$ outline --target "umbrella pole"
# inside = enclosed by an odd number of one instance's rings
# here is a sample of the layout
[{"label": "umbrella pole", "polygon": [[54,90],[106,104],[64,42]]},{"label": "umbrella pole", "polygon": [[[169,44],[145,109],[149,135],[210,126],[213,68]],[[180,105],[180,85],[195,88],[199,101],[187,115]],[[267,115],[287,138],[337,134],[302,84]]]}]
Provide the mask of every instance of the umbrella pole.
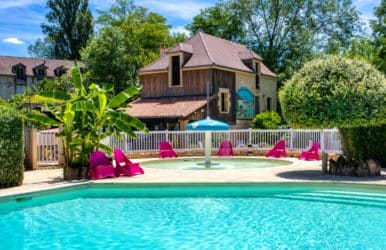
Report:
[{"label": "umbrella pole", "polygon": [[205,131],[205,164],[206,166],[210,166],[211,164],[211,131]]}]

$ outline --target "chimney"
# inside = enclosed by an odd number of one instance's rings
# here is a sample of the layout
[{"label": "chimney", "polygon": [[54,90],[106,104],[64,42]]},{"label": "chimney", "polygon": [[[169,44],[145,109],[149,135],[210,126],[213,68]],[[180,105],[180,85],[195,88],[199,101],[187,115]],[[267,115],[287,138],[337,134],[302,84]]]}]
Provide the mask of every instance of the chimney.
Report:
[{"label": "chimney", "polygon": [[160,56],[162,56],[167,53],[168,49],[165,44],[162,44],[160,47]]}]

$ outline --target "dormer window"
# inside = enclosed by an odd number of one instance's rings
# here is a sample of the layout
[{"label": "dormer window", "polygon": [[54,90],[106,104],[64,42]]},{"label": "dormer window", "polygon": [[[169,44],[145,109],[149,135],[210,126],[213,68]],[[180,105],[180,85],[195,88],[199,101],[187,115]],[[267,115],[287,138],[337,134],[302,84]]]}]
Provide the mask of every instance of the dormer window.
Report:
[{"label": "dormer window", "polygon": [[260,76],[259,67],[259,63],[256,62],[255,65],[256,76],[255,77],[255,87],[256,89],[260,89]]},{"label": "dormer window", "polygon": [[16,79],[25,80],[26,76],[25,71],[25,66],[21,64],[14,66],[12,70],[12,72],[16,75]]},{"label": "dormer window", "polygon": [[45,78],[46,76],[46,70],[44,66],[39,66],[41,67],[38,67],[34,69],[34,73],[38,80],[41,80]]},{"label": "dormer window", "polygon": [[65,74],[66,73],[66,69],[62,66],[57,68],[54,70],[54,72],[55,76],[59,77]]},{"label": "dormer window", "polygon": [[181,56],[177,55],[175,56],[171,56],[171,86],[180,86],[181,84],[181,80],[180,57]]}]

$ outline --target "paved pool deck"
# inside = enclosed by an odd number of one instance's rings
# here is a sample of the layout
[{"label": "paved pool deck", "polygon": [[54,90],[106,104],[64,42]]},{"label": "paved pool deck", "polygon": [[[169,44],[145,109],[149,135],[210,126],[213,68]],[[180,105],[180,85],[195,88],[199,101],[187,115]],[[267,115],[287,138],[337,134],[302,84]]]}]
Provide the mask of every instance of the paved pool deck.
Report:
[{"label": "paved pool deck", "polygon": [[[291,165],[265,168],[244,169],[201,170],[164,169],[144,168],[145,174],[132,177],[126,177],[112,178],[100,180],[88,180],[66,181],[62,180],[62,169],[37,170],[25,172],[23,184],[22,186],[4,189],[0,189],[0,196],[14,195],[75,185],[87,183],[248,183],[271,182],[333,182],[348,183],[386,185],[386,169],[382,169],[382,175],[378,177],[351,177],[335,176],[321,173],[321,161],[312,161],[310,162],[300,161],[294,158],[281,158],[285,160],[293,161]],[[139,162],[158,159],[135,159]],[[257,159],[263,157],[253,157]]]}]

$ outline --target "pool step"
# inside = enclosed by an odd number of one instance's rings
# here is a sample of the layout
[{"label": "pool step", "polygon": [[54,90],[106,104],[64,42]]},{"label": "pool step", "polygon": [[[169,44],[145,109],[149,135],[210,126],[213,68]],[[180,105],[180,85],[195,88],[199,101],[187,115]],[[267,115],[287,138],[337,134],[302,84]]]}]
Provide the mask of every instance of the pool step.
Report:
[{"label": "pool step", "polygon": [[355,205],[359,205],[374,206],[386,208],[386,195],[381,194],[377,195],[372,194],[369,196],[365,193],[343,192],[345,193],[330,191],[320,192],[295,193],[285,194],[278,194],[274,196],[278,198],[293,199],[308,201],[325,202],[338,203],[342,203]]}]

